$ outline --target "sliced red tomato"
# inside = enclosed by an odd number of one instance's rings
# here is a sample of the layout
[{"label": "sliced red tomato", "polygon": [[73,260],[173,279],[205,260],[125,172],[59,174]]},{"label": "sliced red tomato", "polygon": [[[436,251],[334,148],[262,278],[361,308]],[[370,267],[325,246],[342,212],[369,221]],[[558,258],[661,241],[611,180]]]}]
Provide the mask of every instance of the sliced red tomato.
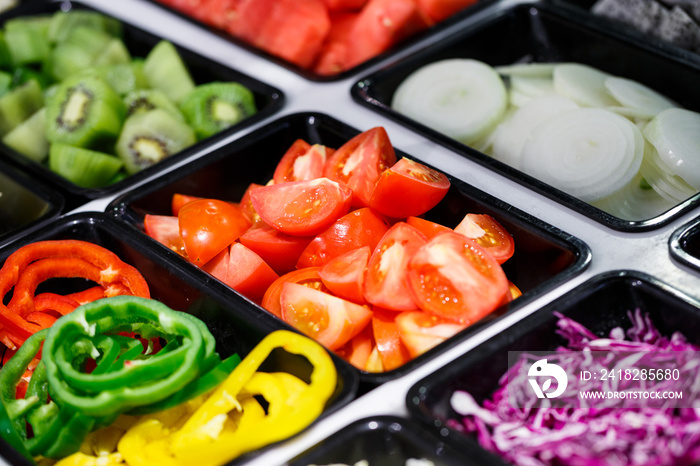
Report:
[{"label": "sliced red tomato", "polygon": [[343,346],[334,351],[336,354],[357,368],[364,371],[366,367],[370,355],[375,347],[373,336],[373,330],[371,325],[367,325],[362,331]]},{"label": "sliced red tomato", "polygon": [[435,22],[439,22],[476,3],[478,0],[416,0],[419,8]]},{"label": "sliced red tomato", "polygon": [[387,219],[368,208],[360,208],[349,213],[339,219],[332,225],[313,239],[299,257],[297,268],[301,268],[313,266],[322,266],[334,258],[346,253],[364,246],[368,246],[373,250],[390,227]]},{"label": "sliced red tomato", "polygon": [[264,223],[253,207],[252,202],[250,198],[250,194],[251,190],[264,186],[256,183],[251,183],[247,188],[242,197],[240,201],[239,206],[242,212],[246,217],[251,224],[251,226],[255,226]]},{"label": "sliced red tomato", "polygon": [[334,181],[324,178],[320,178],[312,180],[299,181],[268,185],[250,191],[250,197],[255,210],[266,223],[284,233],[299,236],[312,236],[321,232],[330,226],[339,218],[349,211],[352,192],[348,188]]},{"label": "sliced red tomato", "polygon": [[247,3],[243,0],[201,0],[199,6],[195,12],[194,17],[210,25],[219,29],[226,29],[235,18],[242,4]]},{"label": "sliced red tomato", "polygon": [[295,269],[296,264],[301,254],[310,243],[313,237],[305,237],[288,235],[264,223],[256,227],[248,230],[238,238],[241,243],[255,252],[271,267],[279,274],[284,274]]},{"label": "sliced red tomato", "polygon": [[410,284],[410,290],[419,308],[434,314],[460,323],[469,324],[476,322],[499,306],[508,290],[508,280],[503,270],[493,257],[474,241],[454,232],[446,232],[436,236],[421,247],[412,257],[408,266],[408,280]]},{"label": "sliced red tomato", "polygon": [[414,0],[369,0],[361,12],[353,29],[349,46],[347,67],[352,68],[382,53],[407,38],[430,27],[434,22],[420,10]]},{"label": "sliced red tomato", "polygon": [[357,10],[361,9],[367,2],[367,0],[323,0],[330,12],[331,11],[336,11]]},{"label": "sliced red tomato", "polygon": [[232,243],[249,228],[250,224],[237,205],[215,199],[200,199],[188,203],[180,209],[178,217],[179,229],[189,260],[200,267]]},{"label": "sliced red tomato", "polygon": [[325,164],[328,157],[334,150],[323,145],[317,144],[312,145],[301,139],[297,139],[285,153],[276,167],[273,177],[274,183],[309,180],[322,177]]},{"label": "sliced red tomato", "polygon": [[327,162],[324,171],[324,176],[343,184],[351,189],[353,193],[352,207],[363,207],[367,206],[378,179],[383,171],[396,163],[396,155],[385,129],[381,127],[376,127],[357,135],[338,148]]},{"label": "sliced red tomato", "polygon": [[423,311],[409,311],[400,313],[396,316],[395,321],[402,341],[406,346],[411,357],[414,358],[431,349],[464,329],[467,325],[454,322]]},{"label": "sliced red tomato", "polygon": [[229,247],[227,247],[211,259],[200,268],[206,272],[223,282],[228,280],[230,261]]},{"label": "sliced red tomato", "polygon": [[171,204],[171,209],[172,215],[177,217],[182,206],[190,202],[195,200],[202,199],[202,197],[200,197],[178,193],[174,193],[172,197]]},{"label": "sliced red tomato", "polygon": [[252,301],[260,303],[266,291],[273,282],[279,277],[268,264],[265,263],[260,256],[242,244],[237,242],[230,245],[229,256],[229,264],[226,279],[222,281]]},{"label": "sliced red tomato", "polygon": [[365,371],[372,373],[379,373],[384,372],[384,368],[382,362],[380,354],[376,345],[375,345],[372,350],[369,356],[365,367]]},{"label": "sliced red tomato", "polygon": [[418,308],[410,291],[407,279],[408,263],[414,255],[426,242],[425,237],[417,230],[404,222],[399,222],[390,228],[375,248],[369,261],[366,273],[364,295],[367,302],[379,307],[396,311],[413,310]]},{"label": "sliced red tomato", "polygon": [[489,215],[485,214],[470,214],[466,215],[462,221],[454,229],[454,231],[476,241],[482,247],[492,255],[499,264],[503,264],[514,254],[515,246],[512,235],[495,219]]},{"label": "sliced red tomato", "polygon": [[445,226],[438,223],[427,220],[420,217],[411,216],[406,219],[406,223],[412,226],[421,232],[427,239],[431,239],[439,233],[453,230]]},{"label": "sliced red tomato", "polygon": [[368,262],[372,251],[369,246],[365,246],[344,254],[333,259],[321,267],[319,274],[324,283],[333,294],[344,299],[361,304],[365,303],[363,294],[364,282],[364,277]]},{"label": "sliced red tomato", "polygon": [[237,10],[235,20],[228,24],[228,32],[245,40],[267,52],[282,58],[304,68],[311,66],[319,52],[331,26],[327,8],[322,0],[257,0],[253,1],[244,1]]},{"label": "sliced red tomato", "polygon": [[411,360],[411,356],[408,349],[401,339],[398,326],[395,320],[397,314],[392,312],[382,312],[375,310],[372,319],[373,334],[382,363],[384,370],[389,371],[402,366]]},{"label": "sliced red tomato", "polygon": [[284,282],[280,299],[283,319],[288,323],[305,334],[332,350],[338,349],[363,330],[372,319],[372,311],[365,307],[314,289],[302,285]]},{"label": "sliced red tomato", "polygon": [[144,230],[147,235],[182,256],[186,257],[184,243],[180,235],[178,223],[178,218],[174,216],[169,216],[146,214],[144,218]]},{"label": "sliced red tomato", "polygon": [[450,183],[447,177],[443,174],[424,165],[406,158],[403,158],[382,173],[370,198],[369,206],[382,214],[395,218],[404,218],[421,215],[433,208],[442,200],[449,190]]},{"label": "sliced red tomato", "polygon": [[319,274],[320,267],[309,267],[295,270],[281,276],[269,286],[262,299],[261,306],[273,314],[281,318],[282,317],[280,299],[283,284],[288,282],[302,285],[324,292],[329,291],[322,281]]}]

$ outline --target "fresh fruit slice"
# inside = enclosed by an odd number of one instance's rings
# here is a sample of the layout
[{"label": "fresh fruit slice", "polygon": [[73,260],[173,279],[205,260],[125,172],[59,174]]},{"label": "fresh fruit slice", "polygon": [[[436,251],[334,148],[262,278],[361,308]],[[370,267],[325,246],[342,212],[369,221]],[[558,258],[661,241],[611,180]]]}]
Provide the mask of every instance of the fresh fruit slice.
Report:
[{"label": "fresh fruit slice", "polygon": [[373,333],[384,371],[389,371],[402,366],[411,360],[411,355],[408,349],[401,339],[400,331],[395,319],[400,315],[393,312],[382,312],[375,310],[372,319],[372,325]]},{"label": "fresh fruit slice", "polygon": [[124,102],[127,109],[127,117],[134,114],[146,112],[158,108],[165,110],[181,121],[185,121],[184,116],[177,106],[161,91],[156,89],[137,89],[126,94],[124,98]]},{"label": "fresh fruit slice", "polygon": [[280,300],[283,284],[288,282],[303,285],[320,291],[327,292],[328,290],[323,283],[318,273],[319,267],[308,267],[292,271],[281,276],[269,286],[263,298],[261,305],[262,307],[278,317],[282,318],[281,304]]},{"label": "fresh fruit slice", "polygon": [[334,295],[359,304],[364,304],[365,300],[363,295],[365,271],[372,251],[369,246],[364,246],[355,250],[348,252],[333,259],[321,267],[319,274],[324,283]]},{"label": "fresh fruit slice", "polygon": [[51,145],[49,156],[49,168],[53,171],[79,186],[86,188],[97,188],[105,186],[123,166],[123,162],[118,158],[112,155],[59,143],[55,143]]},{"label": "fresh fruit slice", "polygon": [[324,166],[328,156],[334,152],[334,150],[325,146],[318,144],[311,145],[302,139],[296,139],[288,149],[280,160],[276,167],[273,177],[274,183],[308,180],[322,177]]},{"label": "fresh fruit slice", "polygon": [[36,80],[31,80],[26,83],[16,88],[0,97],[0,135],[4,135],[42,108],[44,105],[44,100],[40,86]]},{"label": "fresh fruit slice", "polygon": [[365,307],[314,289],[301,285],[287,282],[282,285],[281,302],[282,316],[285,321],[307,335],[313,338],[321,344],[332,350],[340,348],[356,335],[360,333],[371,320],[373,311]]},{"label": "fresh fruit slice", "polygon": [[46,108],[42,107],[29,118],[15,127],[2,138],[3,143],[11,148],[37,162],[43,162],[49,154],[49,143],[45,136],[46,132]]},{"label": "fresh fruit slice", "polygon": [[476,3],[478,0],[416,0],[418,7],[430,17],[433,21],[437,23],[470,6]]},{"label": "fresh fruit slice", "polygon": [[94,65],[98,66],[103,65],[109,65],[122,64],[126,65],[131,63],[132,59],[131,54],[122,40],[118,38],[114,38],[109,41],[96,58]]},{"label": "fresh fruit slice", "polygon": [[294,236],[285,234],[266,224],[263,224],[255,228],[252,228],[245,232],[239,239],[240,242],[255,252],[278,273],[284,274],[295,269],[295,266],[300,255],[308,245],[313,237]]},{"label": "fresh fruit slice", "polygon": [[489,215],[485,214],[470,214],[466,215],[462,221],[454,229],[455,232],[463,235],[475,241],[495,258],[498,263],[502,264],[508,260],[514,254],[515,246],[512,236],[498,221]]},{"label": "fresh fruit slice", "polygon": [[126,171],[132,174],[150,166],[190,146],[196,142],[196,138],[194,132],[187,124],[173,116],[168,111],[158,108],[150,111],[133,115],[126,119],[116,145],[116,153],[123,159]]},{"label": "fresh fruit slice", "polygon": [[86,69],[97,65],[99,60],[105,50],[110,44],[112,37],[108,34],[96,29],[85,26],[80,26],[71,31],[67,38],[52,49],[49,60],[49,69],[56,80],[61,81]]},{"label": "fresh fruit slice", "polygon": [[47,102],[47,136],[50,142],[59,142],[80,147],[93,148],[116,139],[120,132],[125,113],[125,107],[119,95],[101,78],[95,75],[76,75],[62,82]]},{"label": "fresh fruit slice", "polygon": [[162,40],[156,44],[146,57],[144,62],[143,71],[150,87],[158,89],[162,91],[176,104],[194,89],[195,84],[186,66],[174,45],[168,41]]},{"label": "fresh fruit slice", "polygon": [[50,50],[50,46],[48,38],[48,33],[50,17],[45,15],[35,15],[28,17],[16,17],[5,22],[4,27],[4,38],[14,66],[33,63],[40,63],[48,58]]},{"label": "fresh fruit slice", "polygon": [[93,73],[103,78],[108,85],[118,94],[122,96],[130,92],[133,92],[147,85],[140,79],[134,67],[131,63],[123,63],[119,64],[103,65],[90,68],[82,73]]},{"label": "fresh fruit slice", "polygon": [[279,277],[265,261],[261,257],[241,243],[235,242],[229,246],[229,262],[226,275],[225,277],[217,277],[229,286],[237,291],[247,298],[259,304],[268,288]]},{"label": "fresh fruit slice", "polygon": [[400,335],[401,340],[407,347],[411,358],[417,357],[460,332],[468,326],[464,324],[457,323],[423,311],[407,311],[397,315],[395,319]]},{"label": "fresh fruit slice", "polygon": [[146,214],[144,217],[144,230],[147,235],[182,256],[187,257],[183,241],[180,235],[177,216],[171,216]]},{"label": "fresh fruit slice", "polygon": [[47,35],[50,43],[63,42],[69,36],[72,31],[79,27],[84,26],[99,30],[115,37],[121,37],[122,33],[122,25],[120,21],[95,11],[81,10],[58,11],[51,16]]},{"label": "fresh fruit slice", "polygon": [[213,135],[251,116],[256,113],[255,97],[249,89],[241,84],[234,82],[212,82],[197,86],[180,101],[179,105],[188,122],[192,126],[200,140]]}]

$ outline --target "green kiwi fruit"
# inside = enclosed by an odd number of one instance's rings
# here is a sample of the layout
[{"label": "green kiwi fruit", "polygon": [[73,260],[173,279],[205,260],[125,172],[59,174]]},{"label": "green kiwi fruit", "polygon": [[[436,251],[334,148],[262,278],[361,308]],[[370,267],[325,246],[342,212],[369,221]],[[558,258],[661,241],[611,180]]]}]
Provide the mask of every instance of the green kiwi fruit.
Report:
[{"label": "green kiwi fruit", "polygon": [[0,136],[5,134],[27,119],[42,107],[44,106],[44,100],[42,90],[40,86],[36,80],[32,79],[25,83],[9,91],[0,98]]},{"label": "green kiwi fruit", "polygon": [[119,158],[109,154],[59,143],[51,144],[49,155],[49,168],[53,171],[79,186],[86,188],[98,188],[107,185],[123,167],[123,162]]},{"label": "green kiwi fruit", "polygon": [[43,162],[49,154],[49,143],[45,136],[46,130],[46,108],[43,107],[10,131],[1,139],[4,144],[36,162]]},{"label": "green kiwi fruit", "polygon": [[48,27],[50,19],[48,16],[38,15],[32,17],[20,18],[15,18],[7,21],[4,26],[4,39],[11,58],[12,64],[15,66],[33,63],[40,63],[48,58],[50,51],[50,46],[48,38]]},{"label": "green kiwi fruit", "polygon": [[139,112],[130,116],[126,120],[116,145],[116,152],[123,161],[126,171],[131,174],[135,173],[156,163],[180,151],[196,142],[196,136],[191,127],[164,109],[158,108],[145,112]]},{"label": "green kiwi fruit", "polygon": [[51,143],[58,142],[85,148],[95,148],[115,140],[118,136],[126,113],[126,109],[120,96],[109,86],[105,80],[97,75],[91,73],[77,75],[63,81],[47,101],[47,137]]},{"label": "green kiwi fruit", "polygon": [[162,40],[155,45],[148,54],[145,59],[143,67],[144,74],[150,87],[158,89],[163,92],[176,104],[196,86],[187,68],[174,45],[170,41]]},{"label": "green kiwi fruit", "polygon": [[52,15],[49,24],[47,34],[48,38],[51,43],[63,42],[69,36],[72,31],[81,26],[85,26],[105,32],[114,37],[122,37],[122,25],[119,20],[107,16],[95,11],[83,10],[70,10],[68,11],[58,11]]},{"label": "green kiwi fruit", "polygon": [[213,82],[198,86],[185,96],[180,103],[180,107],[188,122],[194,129],[200,140],[215,134],[227,128],[256,113],[256,107],[253,93],[247,87],[235,82]]},{"label": "green kiwi fruit", "polygon": [[185,121],[185,117],[175,104],[161,91],[157,89],[140,89],[127,93],[124,100],[127,110],[127,117],[137,113],[146,112],[158,108],[164,109],[181,121]]},{"label": "green kiwi fruit", "polygon": [[80,26],[71,31],[64,41],[56,45],[51,52],[48,61],[48,67],[52,75],[57,81],[61,81],[87,68],[94,66],[104,50],[112,44],[113,38],[104,32],[84,26]]}]

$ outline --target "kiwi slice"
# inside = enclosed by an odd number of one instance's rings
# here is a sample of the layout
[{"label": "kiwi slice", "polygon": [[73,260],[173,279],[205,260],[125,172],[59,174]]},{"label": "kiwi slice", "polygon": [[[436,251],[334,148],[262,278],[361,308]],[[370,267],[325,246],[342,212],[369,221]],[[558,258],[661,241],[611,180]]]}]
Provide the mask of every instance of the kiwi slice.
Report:
[{"label": "kiwi slice", "polygon": [[180,107],[188,122],[194,129],[199,139],[206,138],[223,130],[256,113],[256,107],[253,93],[247,87],[235,82],[213,82],[197,86],[193,91],[186,95],[180,103]]},{"label": "kiwi slice", "polygon": [[103,65],[130,64],[132,60],[131,55],[129,51],[122,40],[118,38],[113,38],[106,45],[99,53],[94,63],[96,66]]},{"label": "kiwi slice", "polygon": [[186,121],[182,113],[174,103],[161,91],[157,89],[143,89],[130,92],[123,98],[127,109],[127,117],[135,114],[149,111],[158,108],[165,110],[181,121]]},{"label": "kiwi slice", "polygon": [[107,185],[121,169],[123,165],[123,161],[112,155],[100,152],[59,143],[51,144],[49,155],[49,168],[53,171],[79,186],[86,188],[98,188]]},{"label": "kiwi slice", "polygon": [[103,51],[107,49],[112,43],[112,37],[101,31],[84,26],[80,26],[73,30],[63,42],[57,45],[52,50],[48,62],[48,66],[52,75],[56,80],[61,81],[87,68],[95,66]]},{"label": "kiwi slice", "polygon": [[50,46],[47,35],[47,23],[40,18],[35,19],[27,18],[26,20],[16,19],[9,21],[5,26],[4,39],[11,58],[12,64],[16,66],[25,64],[36,63],[40,63],[48,58],[50,51]]},{"label": "kiwi slice", "polygon": [[25,83],[11,90],[0,98],[0,135],[4,135],[31,116],[42,107],[44,106],[44,100],[41,88],[36,80],[32,79]]},{"label": "kiwi slice", "polygon": [[120,132],[123,121],[125,117],[126,109],[119,95],[108,85],[104,79],[91,73],[77,75],[63,81],[47,101],[47,136],[50,142],[58,142],[85,148],[94,148],[100,145],[116,139]]},{"label": "kiwi slice", "polygon": [[0,30],[0,67],[8,69],[12,66],[12,58],[5,39],[4,31]]},{"label": "kiwi slice", "polygon": [[103,65],[90,68],[80,73],[82,75],[96,75],[101,78],[118,94],[122,96],[137,89],[143,88],[144,84],[131,64],[116,64],[114,65]]},{"label": "kiwi slice", "polygon": [[84,26],[99,30],[115,37],[122,37],[122,26],[119,20],[112,18],[95,11],[83,10],[70,10],[68,11],[58,11],[51,16],[47,33],[48,38],[51,43],[63,42],[69,36],[72,31],[81,26]]},{"label": "kiwi slice", "polygon": [[174,45],[170,41],[162,40],[156,44],[146,57],[144,62],[143,69],[144,74],[150,87],[158,89],[165,93],[171,100],[177,104],[186,95],[192,91],[195,86],[194,82],[186,66],[182,60]]},{"label": "kiwi slice", "polygon": [[4,95],[11,90],[13,86],[13,82],[14,78],[13,75],[5,71],[0,71],[0,96]]},{"label": "kiwi slice", "polygon": [[26,120],[7,133],[2,139],[3,143],[16,151],[37,162],[43,162],[49,154],[49,143],[45,136],[46,130],[46,108],[43,107]]},{"label": "kiwi slice", "polygon": [[191,127],[164,109],[157,108],[146,112],[139,112],[127,118],[116,145],[116,152],[123,161],[127,172],[133,174],[170,156],[195,143],[197,138]]}]

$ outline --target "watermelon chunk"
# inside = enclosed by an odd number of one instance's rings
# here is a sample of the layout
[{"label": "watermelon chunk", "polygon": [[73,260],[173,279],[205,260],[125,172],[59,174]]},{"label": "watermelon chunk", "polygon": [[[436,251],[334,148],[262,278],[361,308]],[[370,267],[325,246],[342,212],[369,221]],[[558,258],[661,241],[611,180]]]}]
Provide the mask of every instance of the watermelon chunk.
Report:
[{"label": "watermelon chunk", "polygon": [[418,5],[421,10],[435,22],[439,22],[468,7],[476,3],[478,0],[417,0]]},{"label": "watermelon chunk", "polygon": [[330,12],[360,10],[367,2],[367,0],[323,0]]},{"label": "watermelon chunk", "polygon": [[341,73],[347,69],[346,64],[349,44],[352,39],[350,35],[353,26],[358,16],[358,13],[344,13],[330,13],[331,29],[315,64],[313,71],[317,74],[324,76],[329,76]]}]

